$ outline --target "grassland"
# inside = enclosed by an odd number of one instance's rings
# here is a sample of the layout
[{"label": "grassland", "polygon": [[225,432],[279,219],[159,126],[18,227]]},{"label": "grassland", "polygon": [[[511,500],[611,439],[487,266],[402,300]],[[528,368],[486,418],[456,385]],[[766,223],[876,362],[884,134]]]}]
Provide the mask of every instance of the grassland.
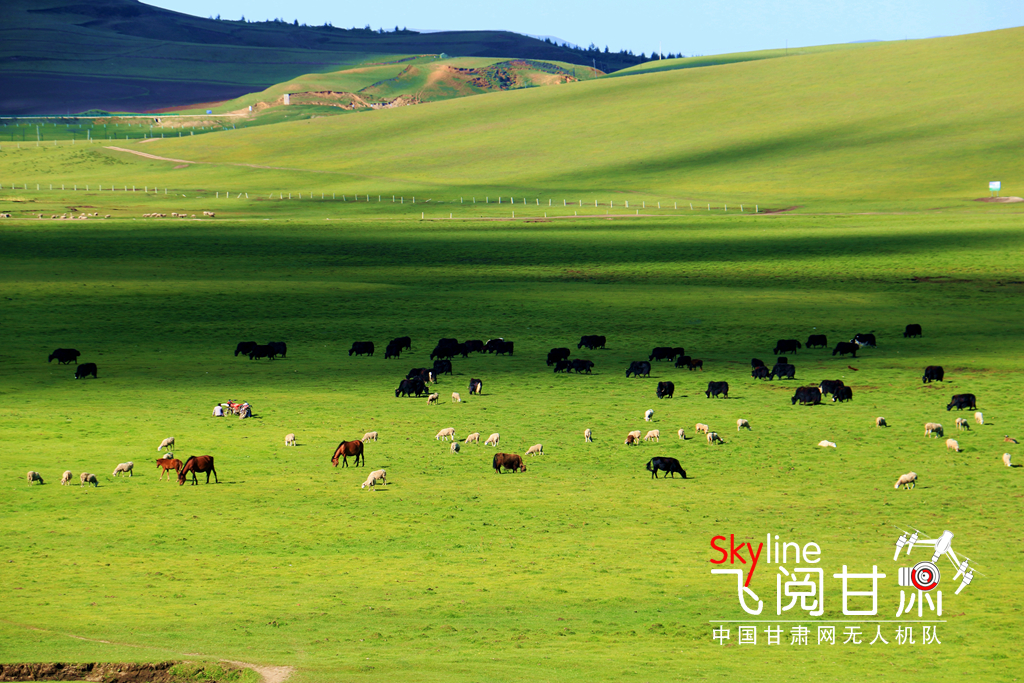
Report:
[{"label": "grassland", "polygon": [[[1020,545],[1021,469],[1002,466],[1001,453],[1024,454],[1003,435],[1021,437],[1022,206],[973,203],[996,174],[1017,195],[1019,130],[1011,124],[1019,93],[989,91],[969,76],[984,65],[992,79],[1011,75],[1022,33],[1006,32],[587,82],[200,136],[115,146],[194,163],[148,159],[106,148],[112,144],[0,147],[0,249],[0,368],[0,661],[244,661],[297,668],[291,681],[870,680],[1016,680],[1022,606],[1014,581]],[[822,546],[827,619],[842,619],[836,571],[882,569],[878,618],[892,619],[900,598],[891,553],[900,526],[935,535],[948,528],[980,574],[959,597],[945,564],[942,644],[882,645],[798,645],[713,643],[715,620],[740,619],[733,583],[710,574],[711,537],[722,534],[757,544],[767,533]],[[485,395],[435,406],[392,394],[409,367],[422,366],[438,337],[514,339],[516,355],[461,357],[435,387],[445,397],[482,377]],[[748,375],[752,355],[769,361],[774,340],[825,333],[832,342],[875,331],[880,343],[854,360],[811,349],[792,355],[798,381],[757,382]],[[432,435],[447,427],[502,435],[501,451],[545,444],[524,473],[494,475],[489,448],[468,446],[457,456]],[[179,456],[214,454],[221,483],[192,487],[157,481],[154,446],[173,434]],[[939,421],[955,432],[946,402],[960,392],[976,393],[987,424],[958,435],[963,453],[921,435],[924,421]],[[650,378],[626,379],[625,367],[660,345],[682,346],[705,362],[703,374],[656,363]],[[791,406],[793,386],[834,377],[854,387],[852,403]],[[338,441],[379,430],[363,468],[333,469],[328,461]],[[555,376],[542,360],[556,345],[597,363],[593,376]],[[99,379],[74,381],[72,367],[44,363],[56,347],[75,347],[99,367]],[[236,342],[286,340],[288,358],[260,363],[231,356]],[[691,478],[653,481],[643,467],[654,454],[679,458]],[[774,617],[774,567],[760,564],[750,584]],[[256,420],[210,418],[215,402],[250,400]],[[674,435],[700,421],[724,435],[722,447]],[[63,470],[96,472],[99,488],[59,487]],[[407,333],[415,347],[399,360],[383,360],[383,343]],[[627,449],[626,431],[659,428],[666,441]],[[213,220],[141,219],[142,213],[217,211]],[[387,468],[389,486],[373,493],[358,488],[369,469]],[[606,334],[607,350],[576,351],[581,334]],[[913,469],[921,476],[916,490],[894,491],[896,476]],[[730,382],[729,400],[704,398],[709,380]],[[922,368],[943,364],[947,382],[922,385]],[[114,217],[68,222],[33,217],[86,212]],[[378,344],[373,358],[347,356],[357,339]],[[664,379],[676,383],[675,398],[658,401],[653,390]],[[131,459],[137,476],[116,480],[107,473]],[[906,323],[923,324],[922,339],[902,339]],[[689,210],[689,198],[713,201],[716,211]],[[29,469],[43,473],[43,487],[24,483]],[[753,203],[790,212],[750,214]],[[750,420],[752,432],[732,431],[738,417]]]},{"label": "grassland", "polygon": [[1019,195],[1021,128],[1014,124],[1022,105],[1020,92],[992,85],[1012,82],[1024,30],[1014,29],[954,38],[866,45],[854,50],[809,54],[796,59],[773,59],[513,91],[357,115],[283,123],[271,134],[254,129],[143,143],[145,153],[197,162],[187,167],[103,151],[107,163],[81,163],[82,149],[57,148],[7,155],[11,147],[3,147],[0,163],[9,183],[123,183],[126,176],[140,185],[214,191],[416,195],[448,200],[462,196],[503,196],[605,203],[614,199],[757,204],[808,211],[889,211],[947,209],[986,195],[988,180],[1001,180],[1006,193]]},{"label": "grassland", "polygon": [[[74,224],[8,222],[0,239],[5,307],[0,519],[4,523],[0,661],[228,659],[298,667],[294,680],[670,680],[729,677],[747,680],[947,680],[948,671],[968,671],[978,680],[1011,680],[1021,606],[1012,588],[1022,488],[1018,475],[998,462],[1018,424],[1021,239],[1015,220],[997,216],[745,216],[562,224],[444,223],[359,220],[324,223],[294,211],[291,220],[144,227],[133,221]],[[951,530],[984,574],[962,596],[948,596],[941,648],[723,648],[711,643],[708,619],[739,618],[733,591],[708,574],[710,536],[730,532],[755,542],[769,531],[821,544],[827,570],[878,563],[890,571],[894,525]],[[841,376],[855,388],[852,404],[791,407],[789,383],[758,384],[747,374],[750,355],[768,359],[774,339],[824,331],[833,341],[870,328],[880,344],[856,361],[804,350],[793,357],[801,382]],[[392,391],[409,367],[424,364],[432,341],[442,336],[514,339],[516,356],[455,359],[455,374],[438,382],[442,397],[481,376],[486,394],[457,405],[394,398]],[[432,435],[444,426],[502,434],[504,451],[545,443],[524,474],[496,476],[490,470],[491,449],[471,447],[454,457]],[[214,453],[222,484],[192,488],[157,481],[151,461],[160,438],[177,436],[177,456]],[[962,436],[959,456],[920,435],[924,420],[952,421],[943,408],[951,392],[976,392],[989,424]],[[706,361],[703,375],[656,364],[651,379],[625,380],[624,366],[660,344],[679,344]],[[415,350],[398,361],[347,356],[351,341],[411,334]],[[333,446],[374,428],[382,440],[368,445],[367,470],[330,468]],[[594,376],[555,376],[542,361],[547,349],[560,344],[597,363]],[[71,369],[43,362],[55,346],[74,346],[100,365],[99,380],[75,381]],[[288,359],[261,363],[231,356],[235,341],[286,339]],[[692,479],[651,482],[642,464],[655,454],[680,458]],[[228,398],[252,401],[257,420],[210,419],[210,406]],[[716,449],[673,435],[701,420],[720,430],[728,443]],[[99,489],[62,488],[55,482],[64,468],[100,474]],[[620,444],[626,430],[659,427],[667,440],[632,450]],[[388,490],[369,493],[358,487],[369,468],[388,469]],[[609,349],[578,353],[572,343],[583,333],[607,334]],[[701,392],[709,379],[730,381],[730,400],[708,401]],[[920,384],[921,367],[944,364],[948,381],[939,387]],[[915,491],[892,491],[892,480],[911,469],[922,477]],[[771,567],[751,583],[772,609]],[[664,378],[676,382],[676,398],[657,402],[653,385]],[[896,609],[892,575],[880,591],[883,615]],[[114,480],[108,473],[126,459],[136,462],[136,477]],[[925,338],[905,341],[898,335],[906,321],[924,325]],[[46,486],[25,485],[28,468],[43,472]],[[753,433],[731,432],[737,416],[751,420]],[[835,584],[828,583],[829,615],[837,615]],[[814,446],[823,437],[840,443],[835,453]],[[301,445],[286,450],[282,435],[293,430]],[[894,426],[880,431],[872,422],[880,413]],[[640,419],[648,406],[657,410],[652,426]],[[583,444],[583,427],[595,430],[595,444]]]}]

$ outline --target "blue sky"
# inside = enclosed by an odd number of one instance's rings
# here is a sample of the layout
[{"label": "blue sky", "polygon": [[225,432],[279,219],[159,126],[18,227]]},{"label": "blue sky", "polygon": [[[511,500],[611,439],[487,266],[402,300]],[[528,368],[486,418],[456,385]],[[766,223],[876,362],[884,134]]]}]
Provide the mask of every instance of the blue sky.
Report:
[{"label": "blue sky", "polygon": [[500,29],[533,35],[553,36],[585,47],[589,44],[646,53],[657,52],[660,44],[664,52],[709,55],[790,46],[803,46],[870,40],[899,40],[963,34],[1024,25],[1024,0],[787,0],[734,0],[699,3],[640,0],[626,4],[601,0],[551,2],[539,0],[521,0],[511,3],[484,3],[466,0],[449,0],[440,3],[400,0],[343,3],[324,0],[293,0],[286,2],[266,0],[145,0],[149,4],[195,15],[256,20],[279,18],[318,25],[328,22],[337,27],[403,27],[436,30]]}]

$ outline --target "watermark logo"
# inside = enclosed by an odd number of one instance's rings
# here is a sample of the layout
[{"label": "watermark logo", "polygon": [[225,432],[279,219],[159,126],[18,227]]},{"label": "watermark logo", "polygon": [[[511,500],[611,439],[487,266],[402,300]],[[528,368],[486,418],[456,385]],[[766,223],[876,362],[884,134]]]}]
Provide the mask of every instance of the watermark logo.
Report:
[{"label": "watermark logo", "polygon": [[[947,530],[934,539],[917,529],[904,532],[897,541],[893,561],[899,563],[902,550],[906,561],[915,547],[933,549],[932,557],[909,566],[897,567],[895,573],[880,571],[878,564],[852,568],[843,564],[840,571],[827,572],[822,565],[822,548],[815,542],[798,543],[767,533],[763,542],[737,541],[736,534],[716,535],[710,540],[712,576],[731,576],[735,583],[738,606],[749,618],[711,620],[713,640],[723,645],[731,639],[735,628],[737,645],[757,645],[759,632],[762,644],[780,645],[788,634],[790,645],[837,644],[836,628],[842,629],[842,645],[859,645],[868,639],[871,625],[877,630],[869,645],[888,645],[887,633],[896,644],[941,644],[937,630],[943,613],[941,558],[946,556],[955,571],[952,581],[961,580],[955,594],[959,594],[972,582],[975,571],[970,558],[958,556],[952,546],[954,534]],[[879,588],[889,576],[895,577],[900,594],[894,618],[880,618]],[[756,569],[760,577],[775,567],[775,618],[769,618],[771,609],[760,596],[754,580]],[[843,619],[825,619],[827,596],[841,607]]]}]

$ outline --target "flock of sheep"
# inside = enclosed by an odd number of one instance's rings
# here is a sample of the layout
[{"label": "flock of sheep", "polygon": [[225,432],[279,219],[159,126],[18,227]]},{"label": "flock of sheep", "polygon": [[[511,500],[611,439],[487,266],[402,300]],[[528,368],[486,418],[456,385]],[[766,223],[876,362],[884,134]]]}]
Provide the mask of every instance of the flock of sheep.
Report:
[{"label": "flock of sheep", "polygon": [[[465,445],[480,444],[481,432],[471,432],[461,443],[456,439],[454,427],[446,427],[437,433],[434,440],[448,442],[450,453],[459,453]],[[500,472],[503,467],[515,471],[526,471],[525,465],[517,454],[497,453],[493,464],[496,472]],[[651,429],[644,434],[641,430],[629,431],[623,443],[627,446],[636,446],[643,442],[660,442],[660,429]],[[170,437],[162,441],[157,451],[167,448],[168,453],[157,461],[158,467],[162,466],[166,473],[169,469],[181,470],[180,461],[173,460],[174,437]],[[704,435],[707,445],[726,444],[721,435],[706,424],[698,422],[695,426],[695,433]],[[361,488],[374,489],[377,483],[387,484],[386,471],[382,469],[371,472]],[[894,488],[914,488],[919,477],[914,471],[899,476]],[[925,437],[944,437],[944,428],[940,423],[928,422],[924,427]],[[128,475],[133,477],[133,462],[119,463],[111,476]],[[80,485],[91,484],[99,486],[95,474],[84,472],[80,476]],[[537,443],[525,450],[527,456],[543,455],[543,444]],[[970,431],[968,419],[957,417],[954,422],[958,431]],[[364,434],[359,443],[360,454],[363,442],[379,440],[378,432],[372,431]],[[947,449],[958,453],[962,450],[957,439],[947,438],[945,444]],[[483,443],[498,448],[501,438],[500,433],[494,432]],[[29,471],[27,475],[28,484],[45,482],[39,472]],[[737,432],[752,429],[748,419],[737,418]],[[73,476],[72,471],[65,471],[61,479],[61,485],[69,485]],[[483,383],[475,378],[471,383],[471,393],[479,393]],[[429,394],[427,404],[436,404],[441,396],[437,391]],[[291,433],[285,436],[285,446],[295,446],[296,435]],[[584,442],[593,442],[593,431],[588,427],[584,432]],[[836,448],[836,442],[822,439],[817,446]],[[654,410],[649,408],[644,415],[645,422],[653,422]],[[984,425],[984,415],[975,411],[974,418],[977,425]],[[876,417],[876,427],[889,427],[884,417]],[[1010,453],[1003,453],[1002,460],[1007,467],[1012,467]],[[451,403],[461,403],[461,396],[457,391],[451,394]],[[671,458],[658,459],[671,462],[676,471],[682,471],[677,461]],[[687,441],[685,429],[680,427],[677,432],[679,439]],[[429,381],[436,381],[434,373],[429,373]],[[1007,435],[1003,441],[1017,443]],[[663,398],[662,388],[660,383],[658,397]],[[874,340],[872,334],[870,340],[872,347]],[[929,379],[927,371],[925,381]],[[934,378],[941,380],[941,375]],[[648,462],[648,470],[652,469]]]}]

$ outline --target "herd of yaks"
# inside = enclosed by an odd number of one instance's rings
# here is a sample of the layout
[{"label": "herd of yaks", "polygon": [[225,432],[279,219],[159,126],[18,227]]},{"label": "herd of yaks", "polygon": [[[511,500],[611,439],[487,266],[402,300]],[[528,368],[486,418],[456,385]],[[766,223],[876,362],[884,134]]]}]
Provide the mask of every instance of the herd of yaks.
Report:
[{"label": "herd of yaks", "polygon": [[[515,344],[500,339],[472,340],[461,343],[454,339],[441,339],[430,356],[435,363],[433,368],[414,368],[394,393],[418,396],[426,392],[426,382],[434,383],[440,373],[452,374],[451,358],[459,354],[466,358],[471,351],[512,355]],[[778,340],[772,352],[778,357],[772,371],[758,358],[751,359],[752,377],[759,379],[795,378],[795,367],[780,353],[795,353],[801,348],[828,347],[826,335],[811,335],[804,346],[797,340]],[[192,456],[185,463],[173,458],[174,437],[161,442],[158,452],[166,447],[169,453],[156,461],[163,474],[174,468],[182,485],[190,471],[195,485],[197,472],[217,477],[212,456]],[[675,366],[703,370],[703,361],[686,355],[683,347],[654,347],[647,361],[633,361],[625,376],[649,376],[651,360],[676,360]],[[831,394],[833,403],[852,399],[852,390],[840,380],[826,380],[815,386],[799,387],[791,400],[792,404],[818,405],[824,395]],[[378,432],[373,431],[356,440],[341,442],[332,457],[332,465],[348,467],[348,457],[354,457],[356,467],[365,463],[364,442],[378,440]],[[282,341],[259,345],[254,342],[239,342],[234,355],[248,355],[250,359],[286,357],[287,347]],[[547,365],[555,365],[555,372],[572,370],[589,374],[594,364],[588,360],[569,361],[570,348],[553,348],[547,355]],[[875,334],[859,333],[849,342],[839,342],[832,355],[855,355],[860,348],[876,346]],[[654,457],[645,466],[655,479],[659,470],[667,477],[679,472],[685,480],[686,474],[678,460],[667,457]],[[527,468],[520,455],[512,453],[496,453],[492,462],[493,471],[525,472]],[[396,358],[412,345],[410,337],[399,337],[388,343],[385,358]],[[974,394],[956,394],[947,406],[947,410],[977,407]],[[77,350],[58,348],[48,358],[61,364],[75,362],[80,355]],[[606,337],[597,335],[584,335],[576,348],[606,348]],[[452,454],[462,449],[455,437],[455,429],[448,427],[437,433],[436,440],[449,441]],[[706,424],[696,423],[695,432],[704,434],[708,444],[724,444],[724,440]],[[709,382],[705,397],[728,396],[728,382]],[[922,382],[943,381],[945,371],[939,366],[927,366]],[[355,342],[348,355],[374,355],[373,342]],[[386,483],[386,470],[374,470],[362,485],[371,489],[378,483]],[[658,382],[656,398],[671,398],[675,392],[673,382]],[[894,488],[916,486],[918,474],[912,472],[899,476]],[[942,424],[928,422],[925,426],[925,436],[944,436]],[[119,463],[112,474],[133,476],[133,462]],[[78,367],[76,379],[91,374],[96,378],[96,365],[89,363]],[[919,337],[923,334],[919,324],[906,325],[903,338]],[[624,443],[628,446],[641,444],[641,430],[628,432]],[[99,484],[94,474],[82,472],[79,485]],[[43,477],[35,470],[27,473],[27,483],[43,483]],[[482,393],[482,381],[474,378],[470,383],[470,394]],[[660,441],[660,430],[649,430],[642,441]],[[957,417],[957,431],[970,430],[968,420]],[[526,455],[543,454],[543,444],[536,444],[527,450]],[[498,447],[500,433],[493,433],[484,444]],[[959,443],[951,438],[946,440],[946,448],[961,452]],[[481,433],[473,432],[463,442],[479,444]],[[738,418],[737,431],[751,428],[747,419]],[[60,483],[69,484],[73,474],[65,470]],[[592,429],[584,430],[584,442],[593,442]],[[295,433],[285,437],[285,446],[295,445]],[[1011,467],[1011,454],[1005,452],[1001,458],[1006,466]],[[974,412],[976,424],[984,424],[983,413]],[[837,447],[834,442],[823,440],[817,444],[822,447]],[[875,422],[878,427],[888,426],[884,417],[878,417]],[[439,393],[429,394],[428,403],[437,403]],[[653,408],[645,412],[645,422],[653,419]],[[452,402],[461,402],[461,395],[453,391]],[[678,429],[678,438],[686,440],[685,429]],[[1003,441],[1018,443],[1007,435]]]}]

